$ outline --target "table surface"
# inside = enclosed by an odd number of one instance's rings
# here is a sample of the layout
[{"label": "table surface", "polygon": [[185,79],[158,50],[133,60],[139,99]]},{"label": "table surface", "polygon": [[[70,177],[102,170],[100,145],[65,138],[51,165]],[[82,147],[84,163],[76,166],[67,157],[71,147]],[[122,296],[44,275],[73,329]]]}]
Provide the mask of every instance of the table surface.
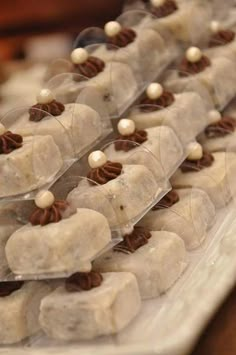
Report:
[{"label": "table surface", "polygon": [[201,337],[192,354],[193,355],[236,355],[236,287],[219,310],[214,317],[203,333]]}]

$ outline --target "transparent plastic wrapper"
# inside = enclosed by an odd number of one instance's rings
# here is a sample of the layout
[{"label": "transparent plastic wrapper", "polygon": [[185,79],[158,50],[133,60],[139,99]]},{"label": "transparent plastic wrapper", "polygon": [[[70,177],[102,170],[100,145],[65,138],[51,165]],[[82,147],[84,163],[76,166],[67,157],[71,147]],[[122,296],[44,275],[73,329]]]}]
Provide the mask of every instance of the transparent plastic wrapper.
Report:
[{"label": "transparent plastic wrapper", "polygon": [[181,93],[174,94],[174,101],[169,107],[163,107],[153,104],[140,104],[131,108],[128,113],[128,117],[134,121],[137,128],[140,129],[148,129],[152,127],[165,126],[171,127],[185,148],[189,142],[194,140],[197,135],[207,126],[207,111],[205,103],[197,92],[185,91]]},{"label": "transparent plastic wrapper", "polygon": [[225,207],[230,201],[232,199],[232,195],[228,181],[230,175],[234,175],[236,167],[236,155],[233,151],[229,152],[204,153],[203,160],[199,160],[196,165],[186,159],[185,163],[184,170],[178,169],[171,179],[171,183],[174,188],[184,188],[193,187],[201,189],[206,192],[217,209],[218,208]]},{"label": "transparent plastic wrapper", "polygon": [[234,5],[235,5],[234,0],[227,0],[223,3],[219,0],[208,0],[211,5],[213,9],[213,18],[221,19],[222,20],[227,19]]},{"label": "transparent plastic wrapper", "polygon": [[235,173],[236,167],[235,169],[236,161],[236,148],[235,139],[233,139],[226,145],[225,152],[225,168],[227,171],[227,182],[229,193],[229,194],[233,200],[233,204],[235,207],[236,195],[236,191],[235,180],[234,175],[235,177]]},{"label": "transparent plastic wrapper", "polygon": [[[66,160],[62,155],[59,148],[51,135],[41,135],[36,128],[32,131],[32,135],[26,136],[22,136],[18,134],[17,130],[11,126],[26,112],[28,112],[28,108],[22,108],[10,112],[1,119],[1,123],[3,130],[1,137],[2,143],[4,143],[1,158],[1,186],[0,197],[9,200],[25,200],[34,198],[36,193],[39,188],[51,186],[68,168],[74,161],[73,156]],[[55,121],[55,128],[59,127],[64,132],[66,141],[67,134],[62,125],[53,117],[50,118]],[[42,110],[32,109],[32,112],[37,115],[49,115]],[[14,140],[13,149],[11,145]]]},{"label": "transparent plastic wrapper", "polygon": [[173,92],[194,91],[198,93],[205,101],[211,109],[211,102],[217,109],[222,110],[226,106],[235,95],[235,88],[234,84],[235,80],[235,63],[227,58],[218,57],[211,60],[211,64],[201,72],[191,75],[185,72],[182,72],[178,70],[170,70],[165,77],[164,86]]},{"label": "transparent plastic wrapper", "polygon": [[[78,97],[80,96],[81,92],[89,87],[97,91],[96,96],[100,95],[101,104],[108,112],[106,113],[112,116],[116,116],[127,106],[133,101],[137,94],[138,90],[138,83],[132,71],[128,65],[124,63],[114,62],[105,63],[104,69],[92,78],[89,78],[83,75],[73,72],[59,74],[53,77],[46,83],[46,87],[53,91],[54,94],[57,99],[64,103],[73,103],[78,102]],[[85,48],[88,54],[94,56],[94,52],[98,45],[95,44]],[[92,99],[86,103],[92,107],[93,101],[92,95],[88,95]],[[72,71],[76,71],[75,70],[72,66]],[[68,61],[68,65],[72,65]]]},{"label": "transparent plastic wrapper", "polygon": [[[48,191],[42,191],[35,197],[35,205],[29,217],[28,221],[24,221],[25,225],[21,228],[17,230],[11,235],[6,244],[5,250],[7,262],[9,266],[9,273],[2,277],[3,281],[14,280],[28,280],[53,279],[58,278],[67,277],[76,272],[90,272],[92,266],[91,263],[102,251],[112,247],[116,243],[121,240],[121,232],[116,214],[112,204],[101,188],[97,193],[98,197],[102,204],[103,208],[103,214],[88,208],[84,205],[83,207],[74,207],[70,202],[68,203],[65,199],[69,191],[78,183],[89,183],[86,178],[78,177],[58,182],[53,189],[54,194]],[[55,197],[50,207],[41,208],[42,200],[47,195]],[[111,218],[118,228],[111,231],[111,227],[107,221]]]},{"label": "transparent plastic wrapper", "polygon": [[236,28],[235,28],[231,30],[231,28],[223,27],[223,24],[219,24],[221,23],[212,21],[211,26],[217,26],[217,23],[218,24],[219,30],[214,32],[212,30],[209,36],[209,40],[207,44],[207,49],[203,51],[208,57],[213,59],[217,57],[224,57],[234,62],[236,61],[236,45],[235,32]]},{"label": "transparent plastic wrapper", "polygon": [[172,190],[147,213],[139,223],[139,225],[154,231],[162,230],[176,233],[183,239],[186,249],[190,250],[195,249],[202,245],[207,235],[207,232],[215,222],[215,208],[207,194],[207,193],[202,190],[195,188],[188,188],[184,189],[180,189]]},{"label": "transparent plastic wrapper", "polygon": [[[135,227],[134,229],[135,237],[147,234],[150,238],[137,249],[132,251],[128,249],[121,243],[117,245],[114,249],[100,256],[94,263],[94,269],[103,272],[131,272],[136,276],[142,300],[143,299],[148,299],[160,296],[170,288],[181,275],[187,266],[188,262],[184,244],[177,234],[164,231],[160,231],[158,232],[145,230],[144,228]],[[132,233],[129,237],[132,242]]]},{"label": "transparent plastic wrapper", "polygon": [[[96,181],[101,185],[94,185],[86,180],[79,182],[75,188],[69,194],[67,199],[72,209],[83,207],[95,210],[105,215],[108,220],[112,230],[122,230],[124,233],[132,229],[137,222],[169,189],[168,181],[163,173],[163,169],[157,159],[145,148],[140,149],[132,154],[124,165],[114,160],[110,161],[101,151],[91,153],[91,155],[98,154],[106,157],[106,163],[100,167],[91,169],[87,176]],[[101,195],[100,191],[102,191],[113,207],[111,211],[107,210],[105,205],[101,199]],[[112,211],[115,211],[116,220],[113,215]],[[146,165],[142,165],[144,161]]]},{"label": "transparent plastic wrapper", "polygon": [[[145,7],[146,11],[150,11],[153,15],[154,19],[149,24],[152,29],[159,31],[163,28],[168,31],[176,39],[182,42],[195,44],[204,43],[204,37],[208,30],[208,24],[212,17],[212,8],[210,4],[206,3],[206,1],[175,1],[176,5],[171,13],[164,15],[166,11],[164,10],[165,4],[160,5],[161,10],[156,7],[152,6],[150,1],[146,2],[146,6],[144,3],[138,1],[134,1],[130,4],[130,8],[134,9],[138,9],[142,7],[142,3]],[[170,10],[170,6],[168,3],[169,8]]]},{"label": "transparent plastic wrapper", "polygon": [[157,182],[170,177],[185,158],[185,154],[182,145],[172,129],[167,126],[161,126],[144,129],[146,130],[142,131],[137,130],[134,132],[132,137],[138,141],[141,136],[140,141],[144,141],[140,144],[131,140],[129,136],[123,136],[119,137],[114,141],[107,144],[102,149],[110,161],[116,161],[122,164],[137,164],[146,166],[154,175]]}]

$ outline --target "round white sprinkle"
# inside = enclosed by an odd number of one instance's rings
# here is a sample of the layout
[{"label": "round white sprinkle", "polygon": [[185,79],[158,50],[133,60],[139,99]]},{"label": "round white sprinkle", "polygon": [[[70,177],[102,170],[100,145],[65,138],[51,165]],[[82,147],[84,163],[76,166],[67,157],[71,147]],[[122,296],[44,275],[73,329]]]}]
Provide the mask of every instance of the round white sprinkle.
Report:
[{"label": "round white sprinkle", "polygon": [[42,89],[38,95],[37,96],[37,102],[40,104],[46,104],[51,103],[54,99],[54,97],[52,93],[49,89]]},{"label": "round white sprinkle", "polygon": [[202,57],[202,51],[197,47],[190,47],[186,52],[186,57],[189,62],[194,63],[199,61]]},{"label": "round white sprinkle", "polygon": [[210,25],[210,29],[212,33],[217,33],[219,32],[221,27],[219,22],[217,21],[211,21]]},{"label": "round white sprinkle", "polygon": [[105,32],[108,37],[113,37],[120,33],[120,32],[122,28],[120,24],[118,23],[120,22],[115,21],[111,21],[107,23],[104,28]]},{"label": "round white sprinkle", "polygon": [[89,55],[86,49],[82,48],[77,48],[73,50],[71,54],[71,59],[74,64],[82,64],[86,62],[89,56]]},{"label": "round white sprinkle", "polygon": [[190,160],[197,160],[201,159],[203,155],[203,151],[202,146],[197,142],[193,142],[195,143],[190,143],[188,147],[188,154],[187,159]]},{"label": "round white sprinkle", "polygon": [[89,155],[88,160],[89,165],[92,169],[101,167],[107,162],[107,158],[105,154],[101,151],[94,151]]},{"label": "round white sprinkle", "polygon": [[163,89],[162,85],[161,85],[158,83],[151,83],[147,88],[146,93],[148,98],[154,100],[160,98],[163,93]]},{"label": "round white sprinkle", "polygon": [[133,121],[129,119],[121,119],[119,122],[117,127],[119,132],[122,136],[127,136],[133,134],[135,131],[135,125],[134,121]]},{"label": "round white sprinkle", "polygon": [[211,124],[216,123],[220,121],[222,117],[220,112],[216,110],[212,110],[208,112],[208,120],[209,124]]},{"label": "round white sprinkle", "polygon": [[6,131],[6,129],[2,123],[0,123],[0,135],[3,135]]},{"label": "round white sprinkle", "polygon": [[164,5],[164,4],[166,0],[151,0],[151,5],[153,5],[155,7],[159,7],[163,5]]},{"label": "round white sprinkle", "polygon": [[48,208],[52,206],[55,200],[55,198],[51,191],[45,190],[43,190],[38,193],[37,194],[35,198],[35,202],[36,206],[42,209]]}]

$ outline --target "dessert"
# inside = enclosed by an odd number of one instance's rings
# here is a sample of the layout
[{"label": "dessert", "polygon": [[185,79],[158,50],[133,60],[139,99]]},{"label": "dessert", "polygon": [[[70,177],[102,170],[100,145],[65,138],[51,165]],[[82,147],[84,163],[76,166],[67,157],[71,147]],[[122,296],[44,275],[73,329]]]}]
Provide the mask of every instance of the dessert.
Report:
[{"label": "dessert", "polygon": [[[104,151],[109,160],[117,161],[123,164],[141,164],[147,166],[154,174],[158,178],[165,176],[169,177],[175,169],[179,161],[181,161],[183,154],[182,146],[172,129],[166,126],[149,128],[142,130],[136,129],[134,121],[127,119],[121,119],[118,124],[118,132],[120,134],[115,142],[110,144]],[[149,160],[147,154],[144,154],[145,150],[152,153],[156,160],[156,167],[153,158]]]},{"label": "dessert", "polygon": [[172,190],[147,213],[142,219],[139,224],[153,231],[163,230],[176,233],[180,237],[182,238],[187,249],[193,249],[199,247],[206,237],[206,233],[214,222],[215,212],[215,208],[207,194],[203,190],[186,188],[184,189]]},{"label": "dessert", "polygon": [[106,104],[110,113],[113,113],[120,109],[136,95],[138,88],[138,84],[132,71],[127,64],[113,61],[106,63],[94,53],[90,56],[86,50],[82,48],[76,48],[71,54],[71,58],[73,66],[72,71],[75,74],[69,74],[63,77],[64,79],[59,87],[55,88],[56,97],[61,101],[65,103],[71,103],[76,102],[78,96],[85,86],[93,86],[101,93],[103,102]]},{"label": "dessert", "polygon": [[187,88],[191,91],[197,91],[204,99],[206,90],[208,92],[214,104],[218,108],[222,108],[233,98],[236,93],[236,89],[234,84],[236,79],[235,63],[227,58],[221,57],[216,57],[211,60],[205,55],[202,52],[198,47],[190,47],[186,52],[186,54],[179,66],[178,71],[174,72],[167,76],[165,83],[166,88],[175,92],[181,92]]},{"label": "dessert", "polygon": [[151,12],[157,19],[153,21],[151,27],[157,30],[164,28],[170,31],[171,35],[178,40],[185,42],[195,43],[194,44],[198,43],[204,39],[204,36],[207,30],[207,25],[211,17],[210,6],[204,2],[204,6],[201,2],[191,1],[165,0],[150,0],[149,3],[148,8]]},{"label": "dessert", "polygon": [[209,196],[214,205],[218,208],[226,205],[235,194],[235,184],[230,182],[231,177],[235,176],[236,168],[236,154],[232,152],[218,152],[214,153],[204,152],[200,144],[197,143],[191,147],[189,156],[174,175],[171,180],[172,186],[175,188],[184,188],[195,187],[204,190]]},{"label": "dessert", "polygon": [[101,274],[92,272],[89,275],[78,273],[74,275],[61,286],[42,300],[40,310],[40,323],[43,330],[49,337],[62,340],[88,340],[102,335],[115,334],[125,327],[136,316],[140,309],[141,305],[139,292],[137,282],[134,276],[130,272],[110,273]]},{"label": "dessert", "polygon": [[228,146],[235,141],[236,135],[235,129],[236,127],[236,120],[232,117],[228,115],[222,114],[218,111],[209,111],[209,117],[211,122],[206,128],[203,134],[200,135],[199,140],[205,150],[212,152],[222,151],[226,151]]},{"label": "dessert", "polygon": [[63,273],[70,274],[76,271],[89,271],[91,267],[91,261],[95,255],[109,243],[111,236],[110,230],[106,218],[99,213],[85,208],[77,209],[74,214],[70,215],[68,218],[64,218],[64,212],[68,206],[67,202],[63,201],[55,201],[54,195],[48,191],[41,191],[36,195],[35,202],[37,208],[32,214],[30,218],[30,223],[13,233],[9,239],[6,246],[6,256],[10,268],[15,274],[32,275],[59,273]]},{"label": "dessert", "polygon": [[[52,180],[61,168],[63,164],[62,158],[59,149],[51,136],[34,136],[24,137],[6,130],[4,126],[0,123],[0,193],[0,197],[5,197],[25,193],[40,187]],[[49,161],[49,158],[54,158]]]},{"label": "dessert", "polygon": [[142,81],[150,80],[153,76],[157,76],[161,71],[165,67],[172,61],[173,53],[170,53],[163,39],[159,33],[149,28],[145,28],[144,26],[137,26],[136,28],[122,27],[117,21],[111,21],[106,24],[104,28],[107,39],[107,43],[99,46],[95,51],[94,55],[106,62],[116,61],[128,64],[138,79]]},{"label": "dessert", "polygon": [[174,233],[162,231],[158,232],[153,232],[141,227],[135,227],[131,234],[124,236],[124,240],[114,247],[113,250],[107,252],[98,258],[94,264],[94,269],[103,272],[131,272],[136,276],[142,300],[143,299],[157,297],[169,289],[180,276],[187,265],[187,257],[183,241]]},{"label": "dessert", "polygon": [[9,344],[16,343],[34,334],[41,329],[38,320],[40,303],[43,298],[51,291],[49,286],[43,282],[27,282],[18,281],[14,282],[0,282],[0,344]]},{"label": "dessert", "polygon": [[89,180],[80,181],[78,186],[69,193],[67,199],[71,208],[74,209],[81,207],[93,209],[103,214],[108,220],[112,227],[119,225],[126,224],[131,221],[138,218],[139,215],[143,213],[146,208],[155,201],[156,196],[161,190],[157,183],[153,174],[144,165],[123,165],[117,162],[108,161],[106,155],[100,151],[95,151],[89,155],[89,164],[91,169],[87,176]]},{"label": "dessert", "polygon": [[81,104],[68,104],[64,105],[55,99],[51,91],[47,89],[42,89],[37,97],[37,104],[33,105],[28,111],[16,118],[9,128],[15,132],[23,136],[42,135],[51,135],[59,148],[62,156],[68,159],[78,155],[86,148],[96,141],[102,134],[102,125],[101,118],[98,113],[88,106]]},{"label": "dessert", "polygon": [[191,92],[185,92],[177,94],[174,94],[166,90],[158,83],[151,83],[147,88],[145,97],[140,101],[139,106],[134,107],[131,111],[130,117],[135,123],[137,129],[144,129],[157,126],[165,125],[171,127],[177,136],[184,145],[194,139],[203,129],[206,125],[206,110],[205,103],[197,93]]}]

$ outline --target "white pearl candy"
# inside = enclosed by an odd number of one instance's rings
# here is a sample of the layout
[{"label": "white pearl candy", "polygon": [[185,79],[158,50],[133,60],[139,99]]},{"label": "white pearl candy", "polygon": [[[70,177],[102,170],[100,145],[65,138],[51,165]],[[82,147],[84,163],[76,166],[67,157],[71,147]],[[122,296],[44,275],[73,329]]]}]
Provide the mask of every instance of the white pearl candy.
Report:
[{"label": "white pearl candy", "polygon": [[101,167],[102,166],[107,162],[107,158],[105,154],[101,151],[98,150],[93,152],[89,155],[88,160],[89,165],[92,169]]},{"label": "white pearl candy", "polygon": [[42,89],[38,95],[37,96],[37,102],[40,104],[46,104],[51,103],[54,99],[54,97],[52,93],[49,89]]},{"label": "white pearl candy", "polygon": [[211,21],[210,25],[210,29],[212,33],[217,33],[219,32],[221,27],[219,22],[217,21]]},{"label": "white pearl candy", "polygon": [[121,119],[118,124],[117,129],[118,127],[118,132],[123,136],[128,136],[134,133],[135,131],[135,125],[134,121],[133,121],[129,119]]},{"label": "white pearl candy", "polygon": [[77,48],[73,50],[71,54],[71,59],[74,64],[82,64],[86,62],[89,56],[89,55],[86,49],[82,48]]},{"label": "white pearl candy", "polygon": [[211,124],[216,123],[220,121],[222,117],[220,112],[216,110],[212,110],[208,112],[208,118],[209,124]]},{"label": "white pearl candy", "polygon": [[108,37],[113,37],[120,33],[120,32],[122,28],[120,24],[118,23],[120,22],[115,21],[111,21],[107,23],[104,28],[105,32]]},{"label": "white pearl candy", "polygon": [[44,209],[52,206],[55,200],[55,198],[51,191],[45,190],[43,190],[38,193],[37,194],[35,198],[35,202],[36,206],[42,209]]},{"label": "white pearl candy", "polygon": [[158,83],[151,83],[147,88],[146,93],[148,98],[154,100],[158,99],[163,94],[163,90],[164,91],[162,86]]},{"label": "white pearl candy", "polygon": [[159,7],[163,5],[164,5],[164,4],[166,0],[151,0],[151,5],[153,5],[155,7]]},{"label": "white pearl candy", "polygon": [[0,123],[0,135],[3,135],[6,131],[6,129],[2,123]]},{"label": "white pearl candy", "polygon": [[202,57],[202,51],[197,47],[190,47],[186,52],[186,57],[189,62],[194,63],[199,61]]},{"label": "white pearl candy", "polygon": [[189,144],[188,149],[187,149],[189,153],[188,154],[187,159],[190,160],[198,160],[202,158],[203,154],[203,149],[201,145],[197,142],[196,142]]}]

